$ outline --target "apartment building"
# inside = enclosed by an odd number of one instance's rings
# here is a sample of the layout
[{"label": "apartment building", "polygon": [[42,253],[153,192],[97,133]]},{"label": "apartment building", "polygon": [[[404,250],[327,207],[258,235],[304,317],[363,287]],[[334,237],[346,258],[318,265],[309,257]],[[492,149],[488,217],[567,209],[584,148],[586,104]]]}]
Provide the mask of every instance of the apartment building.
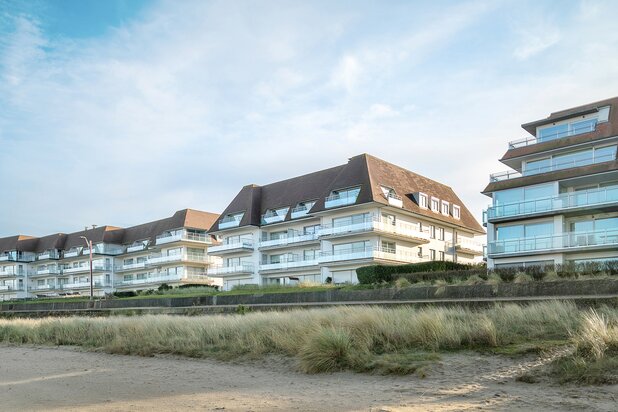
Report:
[{"label": "apartment building", "polygon": [[618,259],[618,165],[616,158],[618,139],[618,97],[553,113],[547,118],[521,125],[529,135],[523,139],[510,142],[507,150],[500,160],[512,170],[491,175],[489,185],[481,192],[492,198],[492,204],[484,214],[484,223],[487,227],[487,255],[489,267],[521,266],[588,262]]},{"label": "apartment building", "polygon": [[219,237],[222,244],[208,248],[208,255],[221,257],[222,266],[208,268],[208,276],[222,278],[226,290],[236,285],[301,282],[306,281],[322,283],[330,279],[333,283],[357,282],[355,269],[361,266],[378,263],[399,264],[436,260],[448,260],[468,263],[482,260],[482,244],[474,238],[481,237],[484,241],[484,230],[450,187],[364,153],[352,158],[346,164],[262,186],[250,185],[243,187],[210,229],[210,233]]},{"label": "apartment building", "polygon": [[156,288],[164,283],[173,286],[185,284],[215,284],[218,280],[209,278],[206,273],[208,267],[219,262],[218,258],[206,255],[208,247],[217,243],[206,231],[217,219],[219,215],[185,208],[177,212],[171,217],[127,228],[103,226],[68,234],[58,233],[38,238],[24,235],[0,238],[0,300],[38,296],[53,296],[79,294],[88,295],[90,291],[90,252],[84,237],[93,243],[93,282],[96,296],[118,290],[135,290]]}]

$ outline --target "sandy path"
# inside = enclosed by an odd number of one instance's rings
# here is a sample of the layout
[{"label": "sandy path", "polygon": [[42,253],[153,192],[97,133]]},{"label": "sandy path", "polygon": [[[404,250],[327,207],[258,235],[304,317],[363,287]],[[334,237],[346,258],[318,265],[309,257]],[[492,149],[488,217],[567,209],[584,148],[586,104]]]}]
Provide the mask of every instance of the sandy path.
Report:
[{"label": "sandy path", "polygon": [[514,375],[520,370],[534,364],[537,360],[514,361],[501,357],[471,353],[448,355],[423,380],[415,376],[389,377],[349,373],[339,373],[327,375],[307,375],[291,371],[292,365],[279,361],[265,362],[261,364],[237,364],[169,357],[145,358],[82,352],[68,348],[0,347],[0,410],[190,410],[260,411],[287,410],[314,411],[409,411],[423,410],[442,411],[479,409],[492,410],[586,410],[613,411],[618,403],[618,385],[601,387],[561,387],[546,383],[530,384],[515,382]]}]

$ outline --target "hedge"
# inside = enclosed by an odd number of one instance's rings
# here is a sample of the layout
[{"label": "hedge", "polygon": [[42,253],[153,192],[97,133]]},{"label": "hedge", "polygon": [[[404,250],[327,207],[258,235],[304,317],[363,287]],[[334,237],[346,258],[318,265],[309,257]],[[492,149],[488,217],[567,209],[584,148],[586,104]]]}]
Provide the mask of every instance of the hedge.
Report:
[{"label": "hedge", "polygon": [[404,274],[411,274],[421,272],[425,273],[430,272],[463,271],[474,269],[481,269],[479,265],[464,264],[447,261],[432,261],[402,265],[375,265],[360,267],[356,271],[359,283],[364,284],[372,284],[384,282],[391,282],[397,278]]}]

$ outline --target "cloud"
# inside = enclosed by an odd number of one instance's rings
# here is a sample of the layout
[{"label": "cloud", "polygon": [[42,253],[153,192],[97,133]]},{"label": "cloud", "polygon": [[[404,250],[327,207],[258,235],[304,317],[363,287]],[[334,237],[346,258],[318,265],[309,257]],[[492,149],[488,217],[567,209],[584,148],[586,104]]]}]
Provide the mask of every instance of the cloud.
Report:
[{"label": "cloud", "polygon": [[515,49],[513,53],[516,58],[520,60],[526,60],[536,55],[557,44],[561,39],[560,31],[554,24],[547,22],[540,22],[534,27],[527,27],[519,30],[519,44]]},{"label": "cloud", "polygon": [[[594,3],[595,13],[579,13],[579,8],[562,7],[564,15],[545,14],[561,38],[550,47],[553,64],[530,65],[541,49],[508,22],[520,7],[510,3],[462,2],[438,5],[407,3],[385,7],[363,2],[352,8],[336,3],[253,2],[159,1],[124,26],[108,30],[105,35],[84,39],[59,38],[45,31],[45,15],[15,13],[6,18],[9,28],[0,38],[0,172],[3,200],[0,204],[0,236],[21,232],[39,235],[55,231],[77,230],[88,224],[130,225],[166,216],[184,207],[220,212],[245,183],[261,184],[340,164],[352,155],[368,152],[454,187],[478,218],[489,200],[480,194],[489,173],[505,168],[495,160],[505,151],[507,141],[522,137],[521,123],[545,116],[552,111],[600,99],[618,88],[617,36],[612,18],[617,6],[612,3]],[[551,38],[544,30],[530,31],[541,39]],[[519,46],[524,60],[515,58],[512,51]]]}]

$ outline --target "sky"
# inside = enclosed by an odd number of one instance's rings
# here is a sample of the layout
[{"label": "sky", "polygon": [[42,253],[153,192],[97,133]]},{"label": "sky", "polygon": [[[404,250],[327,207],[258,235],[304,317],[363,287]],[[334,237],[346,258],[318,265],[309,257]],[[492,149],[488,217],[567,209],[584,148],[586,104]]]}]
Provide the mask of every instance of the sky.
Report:
[{"label": "sky", "polygon": [[618,95],[618,1],[359,1],[55,0],[0,0],[0,237],[18,234],[41,235],[79,230],[88,224],[128,226],[163,218],[185,207],[220,213],[246,183],[265,184],[344,163],[352,156],[366,152],[451,186],[479,220],[490,199],[480,194],[491,173],[509,169],[496,160],[507,150],[507,142],[526,136],[520,124],[546,117],[552,112]]}]

